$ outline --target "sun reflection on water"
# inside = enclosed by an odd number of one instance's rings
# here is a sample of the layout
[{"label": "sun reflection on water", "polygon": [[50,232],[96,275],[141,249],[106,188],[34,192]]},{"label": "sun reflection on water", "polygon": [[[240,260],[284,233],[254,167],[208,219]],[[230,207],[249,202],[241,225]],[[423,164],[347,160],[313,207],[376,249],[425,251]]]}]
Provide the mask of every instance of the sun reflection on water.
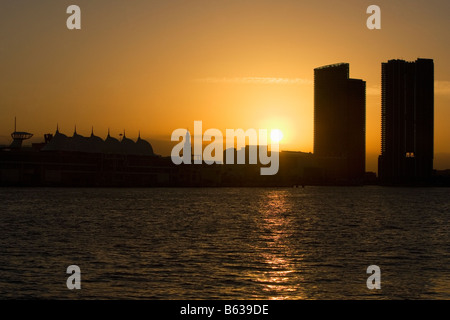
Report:
[{"label": "sun reflection on water", "polygon": [[253,280],[260,285],[265,297],[269,294],[269,299],[277,300],[288,299],[302,299],[306,296],[302,287],[303,277],[301,273],[301,266],[302,254],[296,253],[290,242],[290,237],[294,228],[292,218],[292,209],[288,198],[289,194],[285,191],[270,191],[265,197],[261,199],[257,226],[259,227],[260,241],[256,250],[259,254],[264,268],[253,275]]}]

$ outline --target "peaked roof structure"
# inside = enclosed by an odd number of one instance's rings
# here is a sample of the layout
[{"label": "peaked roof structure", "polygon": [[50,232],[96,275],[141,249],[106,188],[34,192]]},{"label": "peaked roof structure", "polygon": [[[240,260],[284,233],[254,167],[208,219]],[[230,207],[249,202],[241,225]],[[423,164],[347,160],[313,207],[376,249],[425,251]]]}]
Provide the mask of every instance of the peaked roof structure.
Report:
[{"label": "peaked roof structure", "polygon": [[132,155],[153,156],[154,154],[153,149],[150,143],[139,136],[136,142],[126,137],[125,129],[124,131],[122,140],[120,141],[110,135],[110,131],[108,128],[108,134],[105,140],[95,135],[93,127],[92,127],[90,137],[85,137],[78,134],[75,125],[73,136],[68,138],[65,134],[59,132],[59,126],[57,125],[56,131],[52,139],[42,149],[42,151],[64,151],[75,152],[96,153],[119,154]]}]

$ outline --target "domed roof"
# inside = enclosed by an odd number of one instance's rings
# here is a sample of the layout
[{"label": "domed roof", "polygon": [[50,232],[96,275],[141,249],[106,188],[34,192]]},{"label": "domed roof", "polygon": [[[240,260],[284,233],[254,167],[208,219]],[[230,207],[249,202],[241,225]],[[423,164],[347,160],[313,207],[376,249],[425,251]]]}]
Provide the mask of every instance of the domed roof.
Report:
[{"label": "domed roof", "polygon": [[69,139],[66,135],[59,132],[59,130],[58,125],[55,134],[48,144],[47,142],[47,144],[41,149],[44,151],[54,151],[67,150],[68,140]]},{"label": "domed roof", "polygon": [[107,137],[104,142],[104,145],[103,152],[113,154],[117,154],[121,153],[121,146],[119,140],[115,138],[110,136],[110,132],[108,128],[108,133]]},{"label": "domed roof", "polygon": [[136,152],[135,146],[135,142],[132,140],[126,137],[125,130],[123,136],[123,137],[120,143],[121,145],[121,147],[122,153],[127,154],[135,154]]},{"label": "domed roof", "polygon": [[101,153],[103,150],[104,144],[103,146],[104,140],[99,137],[94,135],[93,128],[92,129],[91,135],[87,140],[87,152],[97,153]]},{"label": "domed roof", "polygon": [[139,155],[154,155],[153,149],[150,143],[145,140],[141,139],[140,134],[139,132],[139,136],[137,141],[136,142],[136,150]]},{"label": "domed roof", "polygon": [[72,138],[60,133],[58,127],[54,136],[42,149],[44,151],[66,151],[92,153],[101,153],[118,154],[133,155],[154,156],[153,148],[150,143],[140,137],[140,133],[136,142],[126,137],[125,132],[121,141],[110,136],[109,129],[107,138],[104,140],[94,134],[93,129],[89,138],[78,134],[75,128]]},{"label": "domed roof", "polygon": [[68,147],[70,151],[75,151],[82,152],[86,149],[85,144],[86,146],[86,139],[85,137],[78,134],[77,135],[76,127],[75,127],[73,136],[72,137],[68,139]]}]

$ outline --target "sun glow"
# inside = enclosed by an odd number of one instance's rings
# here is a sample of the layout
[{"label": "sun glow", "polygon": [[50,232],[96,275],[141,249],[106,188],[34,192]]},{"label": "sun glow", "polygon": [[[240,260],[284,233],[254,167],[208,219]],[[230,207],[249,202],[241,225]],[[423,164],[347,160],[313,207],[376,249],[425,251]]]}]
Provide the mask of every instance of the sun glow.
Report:
[{"label": "sun glow", "polygon": [[278,129],[274,129],[272,130],[271,131],[271,141],[274,143],[278,143],[282,140],[283,136],[283,133]]}]

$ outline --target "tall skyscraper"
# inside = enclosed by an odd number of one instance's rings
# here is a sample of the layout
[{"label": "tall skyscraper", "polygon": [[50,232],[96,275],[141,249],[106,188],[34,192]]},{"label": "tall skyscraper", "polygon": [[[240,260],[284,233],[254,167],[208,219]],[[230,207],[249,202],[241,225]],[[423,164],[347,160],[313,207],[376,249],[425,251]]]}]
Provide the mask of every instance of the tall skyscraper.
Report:
[{"label": "tall skyscraper", "polygon": [[414,62],[409,62],[402,60],[390,60],[386,63],[382,63],[382,146],[378,164],[380,180],[385,183],[409,182],[422,181],[429,179],[432,175],[433,168],[434,138],[434,64],[432,59],[418,59]]},{"label": "tall skyscraper", "polygon": [[349,63],[340,63],[321,67],[314,69],[314,153],[317,157],[330,159],[325,169],[333,167],[332,161],[339,162],[344,165],[334,167],[339,177],[349,180],[362,182],[365,171],[365,131],[366,83],[362,80],[349,78]]}]

